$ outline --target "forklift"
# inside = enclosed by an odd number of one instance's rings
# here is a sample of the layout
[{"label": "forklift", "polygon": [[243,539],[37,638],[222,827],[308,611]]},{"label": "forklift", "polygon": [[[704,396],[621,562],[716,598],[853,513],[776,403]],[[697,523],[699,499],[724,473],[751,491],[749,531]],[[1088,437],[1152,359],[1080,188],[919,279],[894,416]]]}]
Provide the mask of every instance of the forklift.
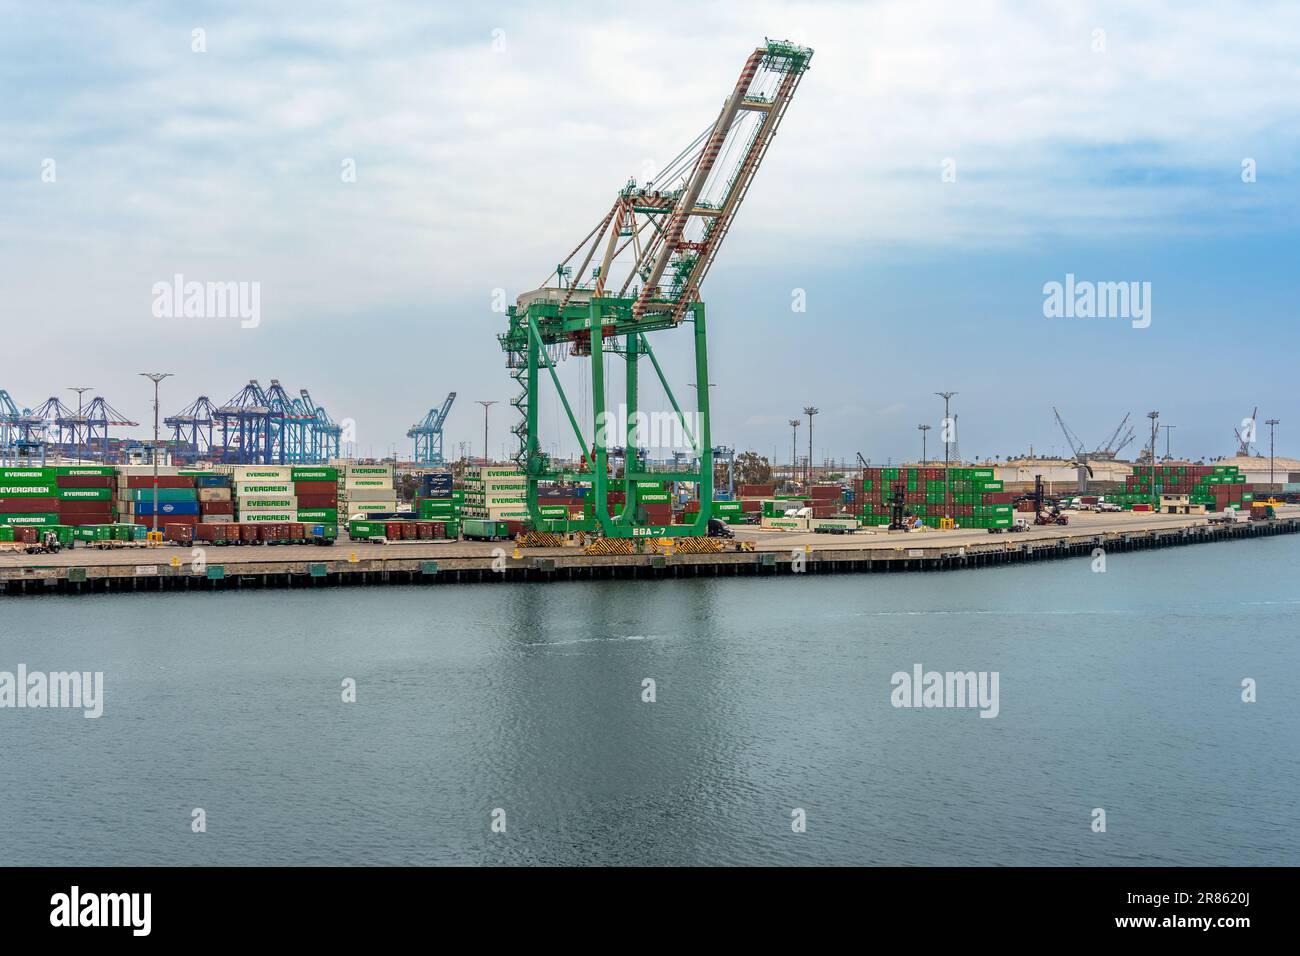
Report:
[{"label": "forklift", "polygon": [[1068,525],[1068,516],[1062,513],[1059,506],[1059,500],[1055,499],[1048,501],[1044,492],[1041,475],[1036,475],[1034,492],[1016,498],[1016,504],[1027,501],[1033,503],[1035,516],[1033,524],[1038,525]]}]

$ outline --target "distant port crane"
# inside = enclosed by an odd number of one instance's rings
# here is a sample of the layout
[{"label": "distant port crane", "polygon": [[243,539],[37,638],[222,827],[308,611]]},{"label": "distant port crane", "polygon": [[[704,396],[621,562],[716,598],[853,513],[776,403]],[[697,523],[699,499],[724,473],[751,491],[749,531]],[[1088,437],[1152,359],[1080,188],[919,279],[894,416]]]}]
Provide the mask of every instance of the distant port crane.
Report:
[{"label": "distant port crane", "polygon": [[1059,426],[1067,441],[1067,445],[1074,461],[1078,466],[1078,486],[1080,492],[1086,492],[1088,479],[1093,473],[1090,463],[1100,461],[1114,461],[1121,450],[1134,440],[1135,434],[1134,428],[1130,426],[1125,433],[1131,413],[1126,413],[1120,423],[1103,444],[1091,451],[1087,450],[1081,441],[1068,427],[1057,408],[1053,406],[1053,412]]},{"label": "distant port crane", "polygon": [[440,466],[445,463],[443,447],[443,428],[458,393],[452,391],[440,407],[431,408],[422,419],[408,430],[407,437],[414,439],[414,460],[417,465]]},{"label": "distant port crane", "polygon": [[[639,185],[633,179],[619,192],[608,212],[538,288],[521,295],[507,311],[507,330],[498,337],[511,373],[521,390],[512,401],[522,420],[512,429],[520,444],[515,459],[525,473],[527,509],[537,530],[570,530],[573,524],[543,519],[537,500],[540,481],[591,482],[594,516],[582,529],[615,538],[705,535],[712,515],[713,460],[707,387],[696,388],[697,417],[689,424],[650,343],[650,334],[692,322],[694,334],[695,383],[709,383],[704,305],[698,292],[812,57],[813,50],[790,43],[770,40],[750,53],[716,120],[650,181]],[[683,471],[652,472],[637,459],[640,360],[648,359],[691,450],[691,465]],[[696,483],[701,508],[692,524],[649,524],[639,516],[637,480],[660,481],[666,479]],[[548,375],[581,449],[581,466],[575,470],[559,467],[545,451],[538,425],[540,375]],[[554,365],[566,353],[588,359],[594,434],[588,439],[578,421]],[[624,415],[616,416],[616,434],[608,435],[604,354],[624,359],[625,371]],[[615,514],[607,496],[611,446],[624,445],[625,501]]]},{"label": "distant port crane", "polygon": [[1249,417],[1243,421],[1242,425],[1247,430],[1244,436],[1241,429],[1234,428],[1234,434],[1238,442],[1237,457],[1249,457],[1251,446],[1254,442],[1254,427],[1258,412],[1258,406],[1256,406]]}]

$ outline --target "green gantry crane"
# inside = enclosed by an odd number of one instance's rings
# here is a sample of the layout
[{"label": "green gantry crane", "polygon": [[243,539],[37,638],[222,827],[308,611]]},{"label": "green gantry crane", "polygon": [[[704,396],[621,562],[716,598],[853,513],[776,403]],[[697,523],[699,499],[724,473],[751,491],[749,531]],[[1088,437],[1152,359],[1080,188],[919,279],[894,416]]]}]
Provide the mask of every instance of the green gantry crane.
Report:
[{"label": "green gantry crane", "polygon": [[[582,529],[614,538],[706,535],[713,497],[713,449],[710,430],[705,310],[698,291],[811,60],[813,50],[787,42],[768,41],[749,56],[716,121],[656,176],[656,182],[626,184],[605,216],[538,289],[522,294],[507,311],[509,329],[498,337],[520,392],[512,401],[523,419],[512,429],[521,441],[516,460],[526,477],[528,510],[536,530],[574,530],[574,524],[544,520],[537,503],[539,482],[591,483],[595,514]],[[697,483],[701,509],[692,524],[653,525],[638,519],[637,480],[664,480],[665,472],[649,472],[638,449],[638,383],[641,358],[648,359],[672,407],[676,421],[691,448],[691,470],[668,472],[672,480]],[[650,344],[650,333],[676,328],[685,322],[693,324],[697,415],[691,427]],[[583,453],[578,470],[559,468],[543,450],[538,431],[538,391],[542,374],[549,376]],[[557,374],[552,355],[558,349],[589,360],[594,434],[587,440]],[[604,353],[623,357],[626,369],[625,415],[611,415],[606,411]],[[615,514],[608,501],[610,452],[621,446],[627,498]],[[607,435],[609,424],[625,434]]]}]

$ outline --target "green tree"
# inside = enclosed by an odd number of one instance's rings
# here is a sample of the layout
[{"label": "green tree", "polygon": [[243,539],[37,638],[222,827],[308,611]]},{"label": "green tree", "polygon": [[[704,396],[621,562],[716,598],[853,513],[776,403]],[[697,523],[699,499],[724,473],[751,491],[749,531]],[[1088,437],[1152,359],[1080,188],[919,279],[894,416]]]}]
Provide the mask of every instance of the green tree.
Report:
[{"label": "green tree", "polygon": [[737,484],[765,484],[771,482],[772,472],[771,465],[767,458],[754,451],[750,450],[737,455],[734,464],[734,476]]}]

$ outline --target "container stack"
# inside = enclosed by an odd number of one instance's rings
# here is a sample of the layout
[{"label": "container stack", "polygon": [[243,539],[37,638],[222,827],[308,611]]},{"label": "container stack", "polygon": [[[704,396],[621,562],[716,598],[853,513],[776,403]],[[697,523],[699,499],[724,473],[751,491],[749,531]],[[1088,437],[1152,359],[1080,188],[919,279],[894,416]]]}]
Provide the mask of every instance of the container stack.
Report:
[{"label": "container stack", "polygon": [[[156,478],[152,466],[117,466],[117,515],[120,522],[152,527],[156,516],[158,529],[165,532],[165,526],[173,524],[193,527],[198,523],[200,511],[193,473],[182,475],[179,468],[159,466]],[[155,481],[157,488],[155,515]]]},{"label": "container stack", "polygon": [[0,469],[0,526],[42,528],[60,524],[58,491],[54,467],[9,467]]},{"label": "container stack", "polygon": [[1188,496],[1189,504],[1204,506],[1207,510],[1222,511],[1231,506],[1239,510],[1248,509],[1254,498],[1255,487],[1248,483],[1236,465],[1167,464],[1163,465],[1134,465],[1122,493],[1107,493],[1106,500],[1129,509],[1144,509],[1157,504],[1162,495]]},{"label": "container stack", "polygon": [[393,481],[393,470],[391,465],[362,465],[345,463],[339,471],[337,511],[350,518],[356,515],[397,512],[396,493]]},{"label": "container stack", "polygon": [[296,466],[290,470],[294,493],[297,500],[296,520],[308,524],[321,524],[337,527],[339,523],[339,508],[338,469],[330,466]]},{"label": "container stack", "polygon": [[293,470],[292,466],[260,465],[236,465],[233,469],[233,483],[236,519],[239,523],[268,524],[289,524],[297,521],[298,501],[292,476]]},{"label": "container stack", "polygon": [[58,501],[59,524],[67,526],[77,527],[109,524],[113,522],[116,508],[116,469],[112,466],[73,465],[54,467]]},{"label": "container stack", "polygon": [[853,486],[853,501],[846,505],[847,511],[860,517],[864,525],[888,525],[896,492],[902,492],[906,510],[919,517],[926,526],[938,528],[944,516],[950,516],[959,528],[1006,528],[1012,525],[1014,493],[1005,490],[1001,481],[995,479],[993,467],[954,467],[946,470],[942,467],[899,467],[895,468],[867,468]]},{"label": "container stack", "polygon": [[443,524],[443,533],[440,537],[455,537],[459,535],[462,510],[465,491],[454,489],[452,473],[428,473],[421,477],[419,493],[415,500],[413,509],[420,520]]},{"label": "container stack", "polygon": [[194,478],[200,513],[200,524],[232,524],[235,520],[232,481],[231,476],[212,472],[196,472],[181,472]]},{"label": "container stack", "polygon": [[526,503],[527,481],[517,466],[491,465],[467,468],[465,475],[465,493],[462,514],[465,519],[479,519],[493,521],[527,522],[530,517]]}]

